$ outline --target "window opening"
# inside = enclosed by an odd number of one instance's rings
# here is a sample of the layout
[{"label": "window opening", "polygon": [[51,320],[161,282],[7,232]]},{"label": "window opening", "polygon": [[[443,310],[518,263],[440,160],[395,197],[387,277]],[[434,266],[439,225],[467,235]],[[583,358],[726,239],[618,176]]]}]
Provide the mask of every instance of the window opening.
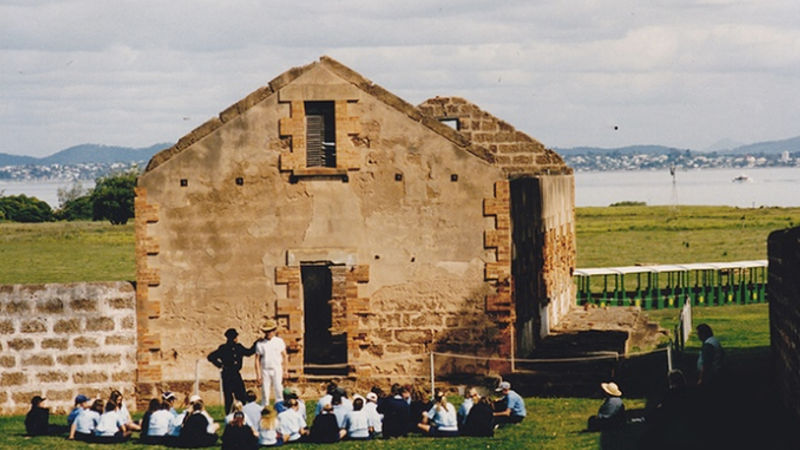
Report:
[{"label": "window opening", "polygon": [[446,125],[455,130],[460,130],[460,126],[458,118],[443,118],[438,120],[440,121],[440,122]]},{"label": "window opening", "polygon": [[307,167],[336,167],[336,136],[335,123],[334,102],[330,101],[309,101],[305,102],[306,124],[306,163]]}]

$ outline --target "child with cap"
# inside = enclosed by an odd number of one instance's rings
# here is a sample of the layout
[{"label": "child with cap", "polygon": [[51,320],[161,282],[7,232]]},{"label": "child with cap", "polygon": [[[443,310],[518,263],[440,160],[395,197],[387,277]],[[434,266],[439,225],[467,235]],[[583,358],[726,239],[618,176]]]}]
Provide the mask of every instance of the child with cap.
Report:
[{"label": "child with cap", "polygon": [[47,435],[49,431],[49,409],[44,406],[45,398],[36,394],[31,400],[31,409],[27,414],[25,420],[26,434],[30,436],[36,436]]},{"label": "child with cap", "polygon": [[69,414],[67,418],[67,425],[70,426],[72,425],[75,419],[82,410],[90,408],[89,398],[82,394],[78,394],[75,398],[74,407]]},{"label": "child with cap", "polygon": [[518,423],[524,419],[527,413],[525,408],[524,401],[520,395],[511,389],[511,384],[506,381],[502,381],[496,390],[504,395],[495,404],[496,411],[494,414],[495,420],[497,424]]}]

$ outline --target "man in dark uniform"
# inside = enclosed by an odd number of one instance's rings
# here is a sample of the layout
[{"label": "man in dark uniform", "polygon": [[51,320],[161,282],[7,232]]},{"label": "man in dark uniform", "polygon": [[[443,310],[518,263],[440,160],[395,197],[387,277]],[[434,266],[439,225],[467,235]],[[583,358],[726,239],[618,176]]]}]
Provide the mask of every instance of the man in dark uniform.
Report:
[{"label": "man in dark uniform", "polygon": [[208,360],[217,367],[222,369],[222,387],[224,395],[225,409],[225,413],[229,412],[234,399],[245,402],[247,398],[244,383],[241,377],[240,372],[243,357],[253,355],[255,350],[254,347],[246,348],[238,342],[238,332],[233,328],[226,330],[225,335],[227,342],[221,345],[214,351],[208,355]]}]

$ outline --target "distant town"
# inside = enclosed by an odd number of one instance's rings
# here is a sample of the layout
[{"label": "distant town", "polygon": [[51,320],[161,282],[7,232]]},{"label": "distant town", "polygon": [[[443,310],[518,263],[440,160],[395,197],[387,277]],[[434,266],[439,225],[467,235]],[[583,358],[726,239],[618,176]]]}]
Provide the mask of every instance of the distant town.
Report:
[{"label": "distant town", "polygon": [[618,152],[602,153],[595,152],[577,153],[573,151],[565,151],[561,153],[568,165],[577,171],[647,170],[659,170],[674,167],[680,170],[720,168],[753,168],[776,167],[793,167],[800,166],[800,152],[794,152],[784,151],[779,154],[762,154],[758,155],[703,153],[686,150],[682,152],[676,150],[668,153],[622,153]]},{"label": "distant town", "polygon": [[[717,152],[704,152],[651,145],[607,149],[592,147],[581,147],[565,149],[555,149],[565,160],[568,165],[579,172],[625,170],[661,170],[673,167],[677,170],[734,168],[800,167],[800,137],[789,140],[758,144]],[[0,154],[0,181],[37,181],[49,180],[58,181],[93,180],[112,173],[143,169],[152,155],[170,144],[157,144],[146,148],[136,149],[85,144],[64,150],[48,157],[39,159],[5,154]]]}]

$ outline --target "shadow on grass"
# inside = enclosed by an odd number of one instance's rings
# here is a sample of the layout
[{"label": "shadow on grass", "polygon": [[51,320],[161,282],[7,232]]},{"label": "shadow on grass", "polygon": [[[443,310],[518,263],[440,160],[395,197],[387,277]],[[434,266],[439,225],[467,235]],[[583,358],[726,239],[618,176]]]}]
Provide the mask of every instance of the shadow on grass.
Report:
[{"label": "shadow on grass", "polygon": [[646,423],[629,424],[622,429],[602,432],[600,443],[601,449],[737,449],[741,448],[760,449],[798,448],[798,442],[792,442],[795,425],[788,422],[788,415],[778,400],[773,385],[769,346],[726,349],[727,370],[716,391],[696,387],[696,369],[697,349],[690,349],[686,353],[674,355],[673,366],[686,374],[690,387],[681,409],[660,417],[655,411],[667,389],[665,373],[667,360],[661,353],[621,363],[617,376],[618,383],[624,387],[626,397],[646,397]]}]

